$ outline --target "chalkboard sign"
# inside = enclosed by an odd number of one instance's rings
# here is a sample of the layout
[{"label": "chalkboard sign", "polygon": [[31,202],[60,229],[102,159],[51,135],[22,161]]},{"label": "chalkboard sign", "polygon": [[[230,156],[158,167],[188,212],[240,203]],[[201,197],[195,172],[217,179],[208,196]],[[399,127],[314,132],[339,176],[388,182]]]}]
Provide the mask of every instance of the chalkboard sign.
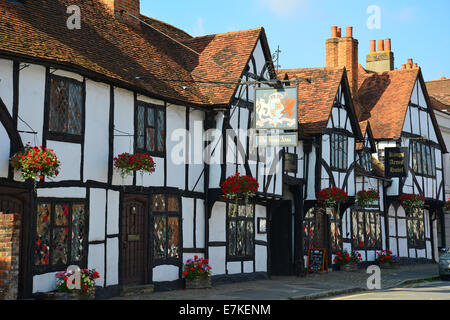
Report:
[{"label": "chalkboard sign", "polygon": [[307,273],[319,272],[324,273],[325,269],[328,272],[327,260],[326,249],[312,248],[308,252]]}]

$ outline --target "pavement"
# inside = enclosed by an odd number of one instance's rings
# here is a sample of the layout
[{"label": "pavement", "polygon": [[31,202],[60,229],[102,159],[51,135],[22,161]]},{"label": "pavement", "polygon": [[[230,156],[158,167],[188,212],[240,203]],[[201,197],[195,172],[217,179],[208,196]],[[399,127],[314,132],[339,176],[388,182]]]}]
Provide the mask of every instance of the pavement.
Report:
[{"label": "pavement", "polygon": [[[303,277],[287,276],[273,276],[267,280],[247,281],[243,282],[215,285],[207,289],[187,289],[159,292],[123,297],[114,297],[113,300],[311,300],[368,290],[367,281],[372,274],[367,274],[365,268],[353,272],[333,271],[323,274],[313,273]],[[406,284],[429,280],[439,279],[438,264],[419,264],[417,265],[409,265],[397,266],[392,269],[381,269],[381,290],[398,287]]]}]

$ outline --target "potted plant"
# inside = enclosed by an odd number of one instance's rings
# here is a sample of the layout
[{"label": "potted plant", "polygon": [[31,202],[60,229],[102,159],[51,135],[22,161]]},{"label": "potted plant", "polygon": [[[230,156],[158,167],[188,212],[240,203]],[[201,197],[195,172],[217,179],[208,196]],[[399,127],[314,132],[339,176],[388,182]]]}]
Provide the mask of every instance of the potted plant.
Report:
[{"label": "potted plant", "polygon": [[357,197],[356,204],[361,207],[365,207],[379,200],[379,192],[373,189],[368,189],[370,190],[362,190],[357,193]]},{"label": "potted plant", "polygon": [[415,209],[421,209],[423,208],[425,203],[425,199],[423,196],[415,194],[402,194],[399,198],[399,200],[406,211],[412,211]]},{"label": "potted plant", "polygon": [[258,190],[259,184],[256,179],[250,176],[242,175],[238,172],[236,174],[227,178],[221,185],[222,192],[226,199],[238,201],[239,200],[245,200],[245,203],[247,203],[250,197],[254,196]]},{"label": "potted plant", "polygon": [[381,268],[392,268],[396,265],[393,265],[399,261],[399,257],[392,255],[392,252],[388,250],[381,250],[381,251],[377,253],[376,261]]},{"label": "potted plant", "polygon": [[59,175],[60,162],[53,150],[41,146],[37,147],[32,147],[31,145],[27,144],[22,151],[15,154],[10,160],[12,167],[20,171],[24,180],[32,179],[35,184],[46,177],[55,177]]},{"label": "potted plant", "polygon": [[154,161],[152,157],[145,153],[137,153],[133,154],[127,153],[122,153],[113,159],[114,161],[114,166],[119,172],[123,179],[128,175],[130,175],[134,172],[141,172],[141,176],[144,173],[153,173],[155,170],[155,165]]},{"label": "potted plant", "polygon": [[352,251],[350,254],[346,251],[342,252],[337,252],[335,257],[332,261],[340,266],[340,270],[345,271],[356,271],[358,267],[358,264],[362,261],[361,254],[357,251]]},{"label": "potted plant", "polygon": [[55,296],[56,299],[69,300],[76,300],[93,299],[95,296],[95,279],[97,279],[101,276],[93,268],[92,270],[86,269],[81,269],[80,272],[80,283],[78,284],[74,275],[74,272],[67,270],[63,272],[59,272],[55,274],[58,292]]},{"label": "potted plant", "polygon": [[329,187],[331,188],[326,188],[321,190],[321,191],[316,194],[319,204],[326,207],[327,208],[333,208],[337,206],[337,210],[339,211],[339,207],[341,203],[347,201],[348,197],[348,195],[344,190],[337,187]]},{"label": "potted plant", "polygon": [[198,256],[194,256],[194,259],[188,259],[184,265],[184,269],[182,273],[186,281],[186,288],[190,289],[207,288],[211,288],[211,265],[210,267],[208,259],[200,258]]}]

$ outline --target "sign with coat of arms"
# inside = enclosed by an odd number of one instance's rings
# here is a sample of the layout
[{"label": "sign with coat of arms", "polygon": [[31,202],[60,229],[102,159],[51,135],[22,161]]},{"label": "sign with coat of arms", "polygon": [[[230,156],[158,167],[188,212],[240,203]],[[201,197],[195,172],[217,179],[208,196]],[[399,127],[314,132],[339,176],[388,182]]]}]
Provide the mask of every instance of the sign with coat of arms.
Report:
[{"label": "sign with coat of arms", "polygon": [[297,87],[286,87],[282,89],[266,88],[257,88],[255,91],[255,101],[256,111],[255,128],[260,129],[298,130],[297,105]]}]

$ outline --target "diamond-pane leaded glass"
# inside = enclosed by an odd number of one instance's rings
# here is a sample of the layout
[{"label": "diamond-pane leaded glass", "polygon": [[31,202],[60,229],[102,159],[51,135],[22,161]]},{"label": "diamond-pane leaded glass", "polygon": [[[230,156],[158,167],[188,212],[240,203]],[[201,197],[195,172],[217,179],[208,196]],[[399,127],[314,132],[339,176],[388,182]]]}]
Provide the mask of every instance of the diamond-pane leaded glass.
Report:
[{"label": "diamond-pane leaded glass", "polygon": [[144,149],[145,131],[144,121],[145,115],[145,108],[142,106],[138,106],[137,115],[137,148],[140,149]]},{"label": "diamond-pane leaded glass", "polygon": [[68,227],[63,227],[61,228],[56,228],[53,230],[52,249],[52,264],[54,265],[67,264],[68,250]]},{"label": "diamond-pane leaded glass", "polygon": [[55,205],[55,225],[58,226],[67,226],[68,224],[69,205],[62,205],[59,204]]},{"label": "diamond-pane leaded glass", "polygon": [[35,265],[46,265],[49,263],[50,253],[50,234],[51,212],[51,204],[39,204],[37,209],[36,222],[37,229],[36,230],[35,256]]},{"label": "diamond-pane leaded glass", "polygon": [[168,211],[173,212],[178,212],[179,210],[178,202],[178,198],[173,196],[169,196],[168,199]]},{"label": "diamond-pane leaded glass", "polygon": [[178,224],[179,222],[178,218],[174,217],[169,217],[168,220],[168,257],[177,258],[178,258],[179,236],[178,238],[179,232],[179,228]]},{"label": "diamond-pane leaded glass", "polygon": [[153,231],[153,256],[156,260],[157,259],[165,258],[166,238],[166,234],[167,230],[166,225],[166,220],[164,216],[155,216],[154,218]]},{"label": "diamond-pane leaded glass", "polygon": [[166,199],[165,195],[154,195],[153,198],[153,211],[158,212],[166,211]]},{"label": "diamond-pane leaded glass", "polygon": [[158,152],[163,152],[164,150],[165,129],[164,122],[164,111],[160,110],[158,110],[157,121],[157,139],[157,148]]},{"label": "diamond-pane leaded glass", "polygon": [[52,78],[50,82],[49,111],[49,131],[57,133],[66,133],[76,135],[80,135],[82,132],[82,126],[83,110],[82,106],[83,102],[83,88],[81,83],[75,83],[77,82],[56,78]]},{"label": "diamond-pane leaded glass", "polygon": [[85,235],[85,211],[84,204],[74,204],[72,208],[72,232],[71,253],[72,261],[81,261],[83,256],[83,246]]}]

